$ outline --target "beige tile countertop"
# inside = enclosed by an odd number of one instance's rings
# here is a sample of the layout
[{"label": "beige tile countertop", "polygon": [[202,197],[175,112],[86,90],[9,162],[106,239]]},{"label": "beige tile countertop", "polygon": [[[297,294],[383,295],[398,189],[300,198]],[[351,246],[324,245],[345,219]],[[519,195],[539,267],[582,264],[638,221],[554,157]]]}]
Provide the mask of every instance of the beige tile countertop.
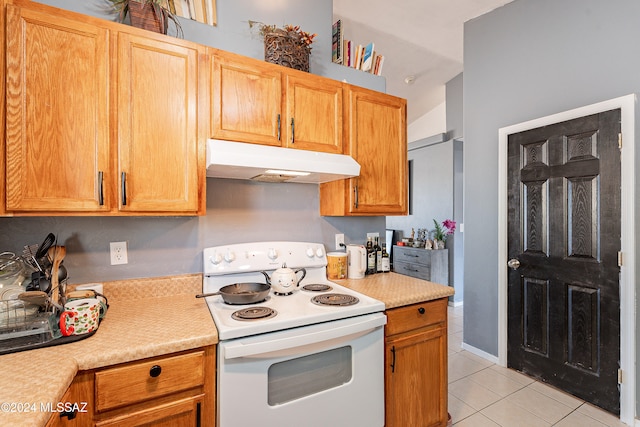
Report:
[{"label": "beige tile countertop", "polygon": [[217,330],[204,300],[194,298],[202,290],[202,275],[196,274],[167,278],[141,279],[104,283],[104,293],[109,300],[110,307],[97,332],[89,338],[73,343],[0,356],[0,423],[3,427],[14,426],[44,426],[51,414],[47,409],[47,404],[57,405],[79,370],[87,370],[214,344],[218,342]]},{"label": "beige tile countertop", "polygon": [[335,280],[335,282],[348,288],[384,302],[387,309],[394,308],[450,296],[454,294],[454,288],[416,278],[391,272],[389,273],[379,273],[368,276],[362,279],[353,279]]}]

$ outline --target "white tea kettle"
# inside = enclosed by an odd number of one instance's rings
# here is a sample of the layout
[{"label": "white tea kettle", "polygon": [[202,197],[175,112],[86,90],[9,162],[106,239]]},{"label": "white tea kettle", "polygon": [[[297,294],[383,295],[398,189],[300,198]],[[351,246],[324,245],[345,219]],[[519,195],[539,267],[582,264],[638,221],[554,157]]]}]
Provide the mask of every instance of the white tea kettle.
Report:
[{"label": "white tea kettle", "polygon": [[367,254],[365,246],[361,245],[351,244],[347,245],[348,261],[347,277],[350,279],[359,279],[364,278],[367,265]]},{"label": "white tea kettle", "polygon": [[[265,277],[267,282],[273,289],[275,293],[286,295],[293,293],[297,288],[306,275],[306,269],[302,268],[295,270],[287,267],[284,263],[282,267],[275,270],[269,278],[268,274],[264,271],[260,271]],[[302,272],[302,275],[298,281],[297,274],[298,272]]]}]

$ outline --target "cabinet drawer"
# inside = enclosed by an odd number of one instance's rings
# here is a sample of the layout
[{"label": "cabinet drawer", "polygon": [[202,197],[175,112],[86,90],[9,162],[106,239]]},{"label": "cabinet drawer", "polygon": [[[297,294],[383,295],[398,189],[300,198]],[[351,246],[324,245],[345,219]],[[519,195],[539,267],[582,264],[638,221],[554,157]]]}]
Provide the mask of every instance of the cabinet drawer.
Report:
[{"label": "cabinet drawer", "polygon": [[397,262],[404,262],[421,264],[425,264],[429,265],[431,263],[431,259],[432,251],[416,248],[410,248],[394,246],[393,250],[394,258],[394,264]]},{"label": "cabinet drawer", "polygon": [[447,318],[447,298],[440,299],[393,309],[387,311],[386,335],[389,336],[441,323],[446,322]]},{"label": "cabinet drawer", "polygon": [[103,370],[95,373],[95,392],[96,408],[98,412],[142,401],[199,386],[204,385],[204,351],[156,359]]},{"label": "cabinet drawer", "polygon": [[411,263],[403,262],[394,262],[394,271],[402,274],[418,278],[425,280],[431,280],[431,270],[429,266]]}]

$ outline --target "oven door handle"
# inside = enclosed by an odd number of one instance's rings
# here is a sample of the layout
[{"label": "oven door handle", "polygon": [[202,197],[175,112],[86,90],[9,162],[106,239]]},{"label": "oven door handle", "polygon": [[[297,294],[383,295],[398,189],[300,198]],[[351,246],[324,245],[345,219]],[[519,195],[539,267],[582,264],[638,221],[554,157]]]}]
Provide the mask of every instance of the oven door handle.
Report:
[{"label": "oven door handle", "polygon": [[265,357],[279,357],[299,354],[303,352],[326,348],[332,344],[339,344],[366,334],[386,324],[386,317],[383,313],[348,319],[347,325],[334,326],[330,323],[326,323],[326,329],[308,333],[303,332],[299,335],[270,339],[253,343],[243,343],[241,339],[233,343],[224,343],[224,358],[228,360],[237,358],[248,357],[260,358]]}]

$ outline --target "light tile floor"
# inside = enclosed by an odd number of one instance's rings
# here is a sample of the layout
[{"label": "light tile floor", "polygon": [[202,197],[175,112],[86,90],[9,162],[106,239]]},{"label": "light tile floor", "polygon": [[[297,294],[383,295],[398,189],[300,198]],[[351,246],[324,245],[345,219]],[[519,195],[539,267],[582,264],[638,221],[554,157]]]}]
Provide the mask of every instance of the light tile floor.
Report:
[{"label": "light tile floor", "polygon": [[528,377],[513,370],[504,368],[462,349],[463,321],[463,313],[462,306],[448,308],[449,387],[448,408],[454,425],[460,427],[521,427],[538,426],[579,427],[625,426],[618,418],[577,398]]}]

